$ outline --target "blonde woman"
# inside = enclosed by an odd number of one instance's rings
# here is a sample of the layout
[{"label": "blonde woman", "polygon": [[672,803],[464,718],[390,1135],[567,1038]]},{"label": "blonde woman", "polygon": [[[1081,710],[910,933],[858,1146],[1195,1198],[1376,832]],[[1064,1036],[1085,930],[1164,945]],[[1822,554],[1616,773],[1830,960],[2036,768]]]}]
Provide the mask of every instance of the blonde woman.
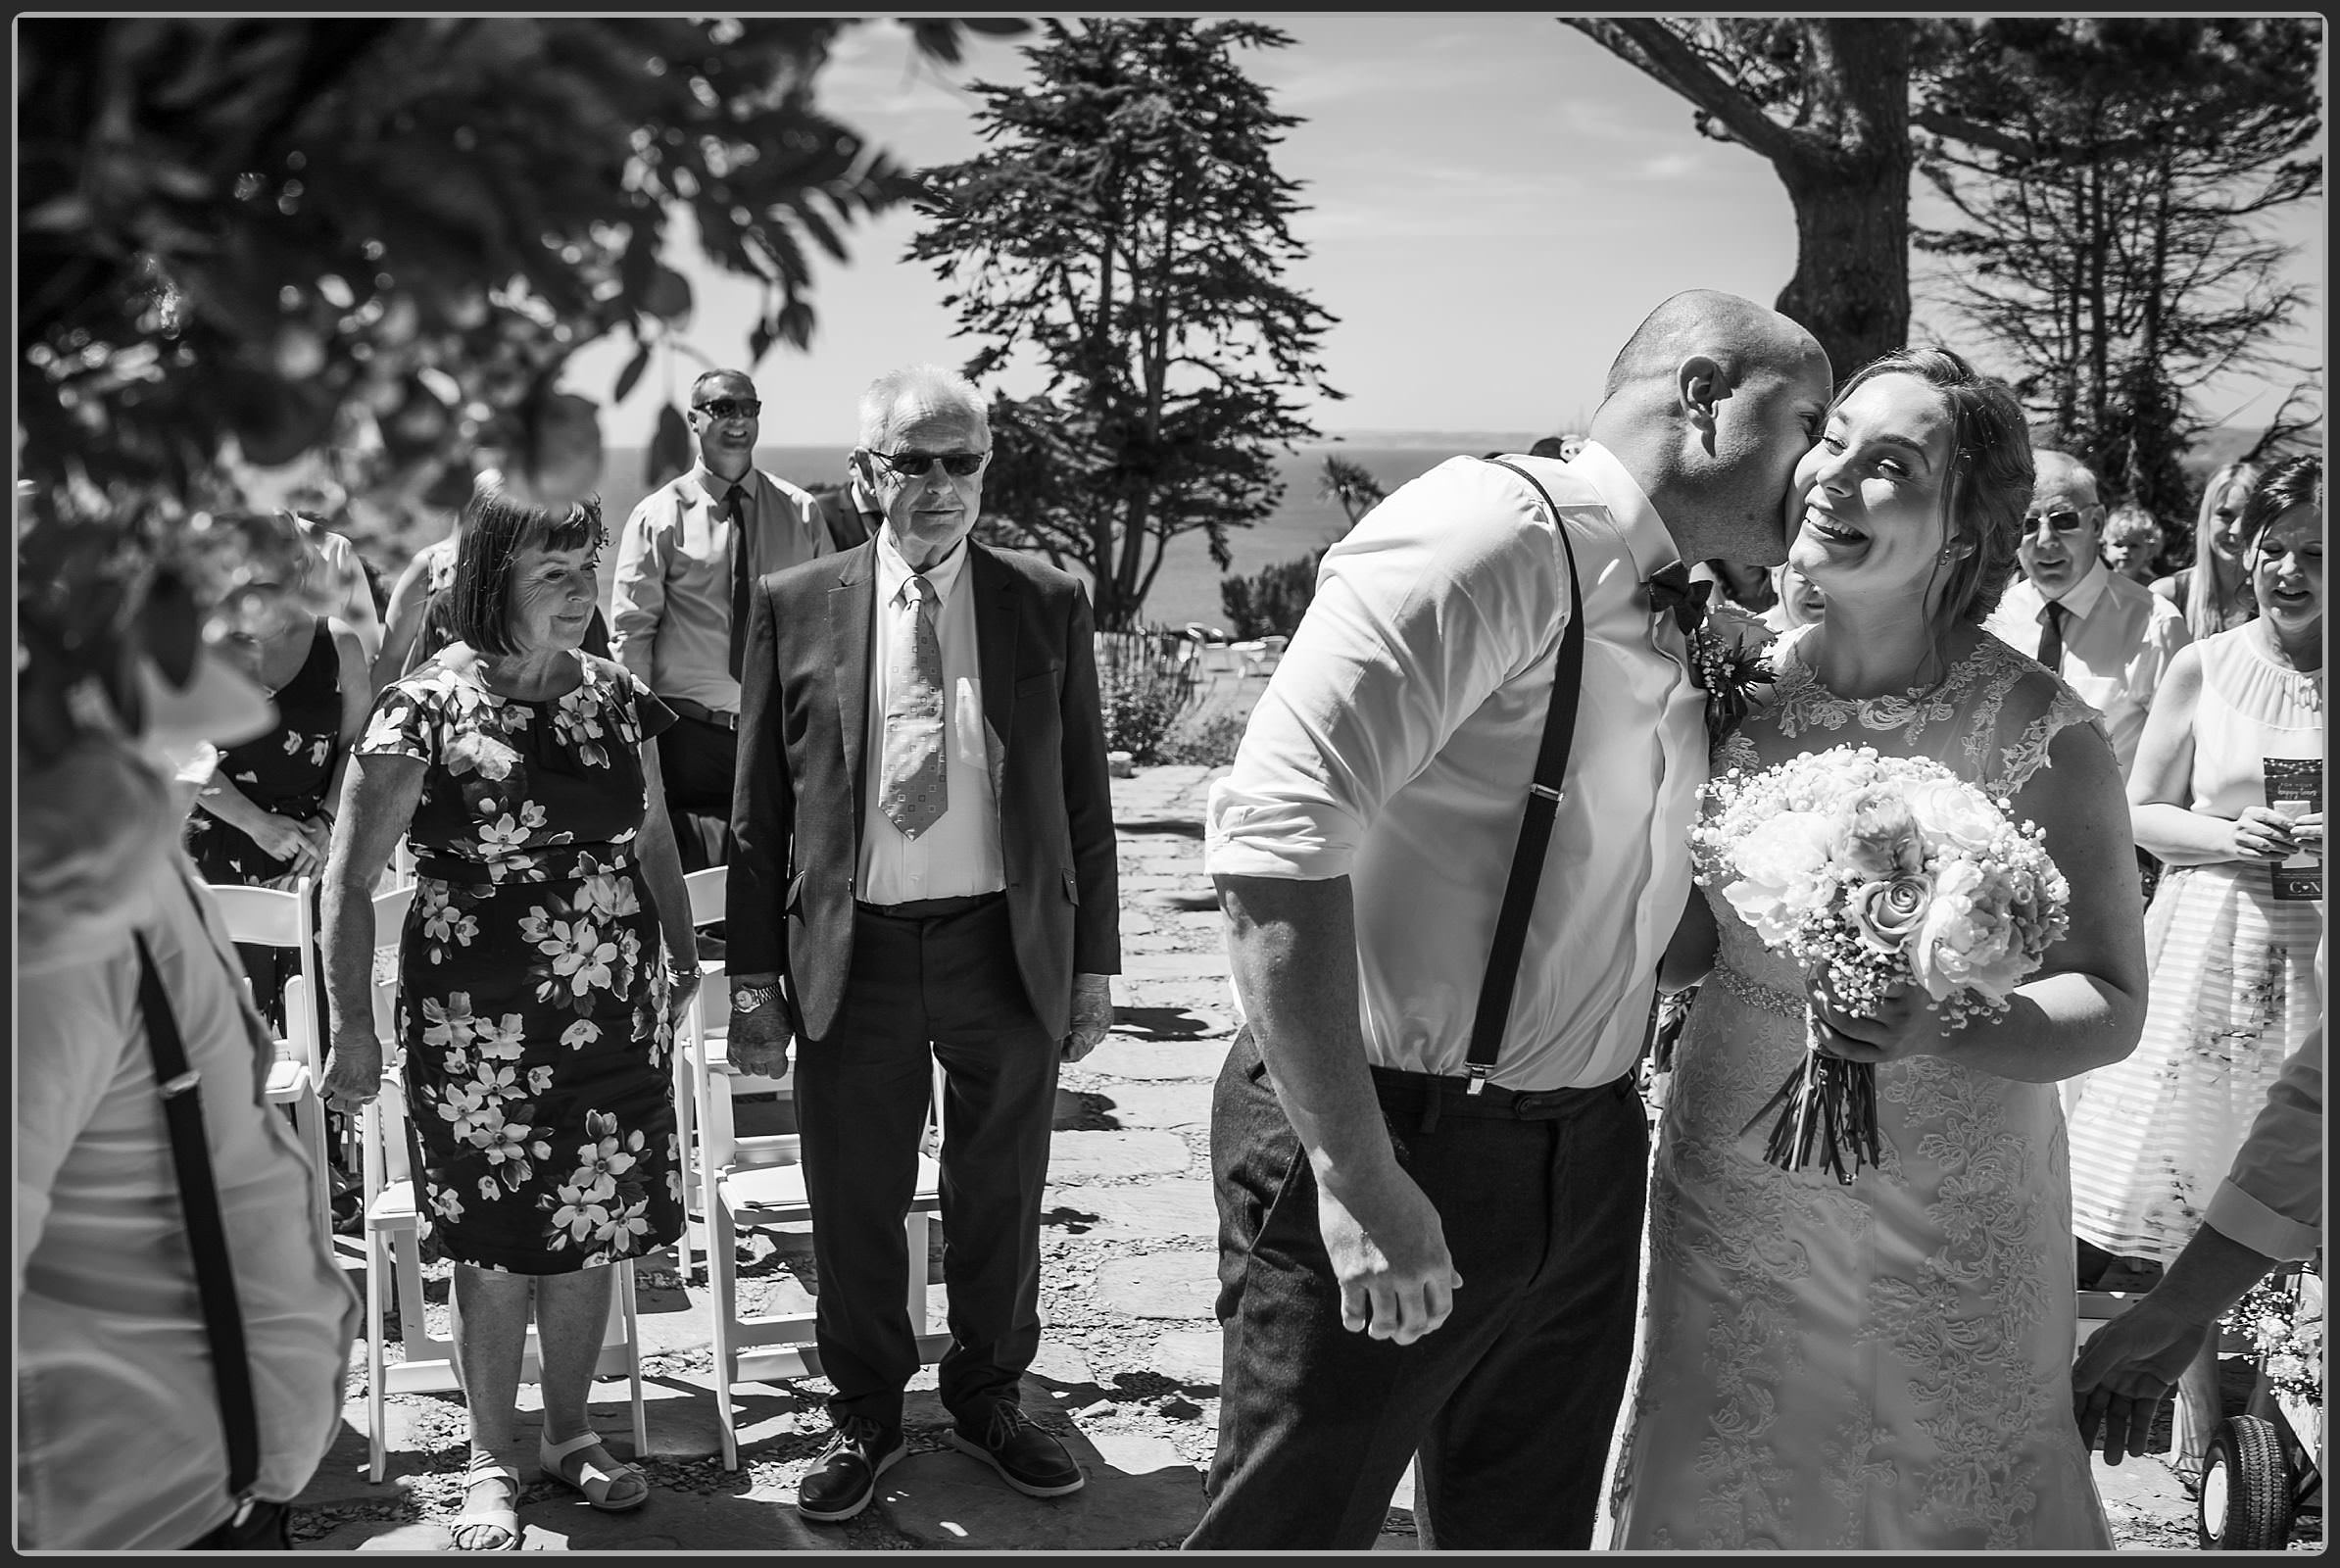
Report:
[{"label": "blonde woman", "polygon": [[2150,587],[2185,612],[2190,638],[2196,642],[2248,621],[2257,612],[2244,567],[2240,524],[2243,511],[2266,471],[2256,463],[2231,463],[2215,471],[2205,488],[2194,530],[2194,563],[2173,574],[2151,582]]}]

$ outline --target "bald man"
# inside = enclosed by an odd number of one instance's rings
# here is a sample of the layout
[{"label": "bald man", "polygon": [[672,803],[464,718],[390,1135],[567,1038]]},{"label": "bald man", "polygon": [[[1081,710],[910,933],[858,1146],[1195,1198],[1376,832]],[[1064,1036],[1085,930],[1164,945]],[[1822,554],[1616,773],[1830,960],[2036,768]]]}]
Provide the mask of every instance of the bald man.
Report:
[{"label": "bald man", "polygon": [[2019,555],[2023,577],[2011,587],[1984,626],[2018,651],[2040,659],[2103,715],[2124,779],[2130,769],[2153,696],[2177,650],[2190,640],[2183,615],[2173,605],[2104,565],[2098,545],[2107,514],[2094,472],[2069,454],[2043,449],[2034,453],[2036,480]]},{"label": "bald man", "polygon": [[[1394,492],[1325,557],[1316,597],[1254,712],[1231,773],[1210,792],[1206,856],[1225,907],[1240,1028],[1215,1091],[1212,1131],[1224,1343],[1220,1438],[1194,1549],[1371,1548],[1400,1473],[1420,1454],[1416,1517],[1424,1549],[1584,1548],[1631,1349],[1647,1152],[1646,1118],[1632,1085],[1659,958],[1691,891],[1684,836],[1707,775],[1702,695],[1689,678],[1685,618],[1670,612],[1687,561],[1782,562],[1785,491],[1826,414],[1831,368],[1816,340],[1785,318],[1731,296],[1699,290],[1660,305],[1619,354],[1584,447],[1575,458],[1454,459]],[[1475,1015],[1576,596],[1583,666],[1569,760],[1509,1008],[1470,1054]]]}]

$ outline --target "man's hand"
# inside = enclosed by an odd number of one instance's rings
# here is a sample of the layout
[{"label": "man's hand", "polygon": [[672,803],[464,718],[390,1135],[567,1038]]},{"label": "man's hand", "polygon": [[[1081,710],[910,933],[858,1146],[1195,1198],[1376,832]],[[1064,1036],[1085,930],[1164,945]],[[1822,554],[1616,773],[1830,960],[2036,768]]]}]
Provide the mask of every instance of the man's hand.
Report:
[{"label": "man's hand", "polygon": [[2211,1334],[2213,1321],[2196,1319],[2158,1300],[2150,1293],[2091,1336],[2082,1347],[2072,1371],[2074,1413],[2084,1448],[2094,1447],[2100,1423],[2104,1434],[2102,1452],[2106,1462],[2117,1465],[2123,1456],[2144,1456],[2156,1411],[2167,1399]]},{"label": "man's hand", "polygon": [[1343,1328],[1406,1346],[1440,1327],[1453,1309],[1452,1292],[1464,1283],[1452,1264],[1436,1208],[1411,1178],[1392,1165],[1388,1177],[1370,1185],[1357,1197],[1354,1210],[1319,1186],[1319,1227],[1341,1291]]},{"label": "man's hand", "polygon": [[1068,1063],[1081,1061],[1108,1035],[1113,1017],[1109,974],[1075,974],[1071,1004],[1071,1032],[1061,1049],[1061,1059]]},{"label": "man's hand", "polygon": [[336,1033],[324,1064],[320,1093],[330,1107],[347,1112],[354,1111],[373,1100],[380,1091],[382,1074],[382,1048],[376,1033],[369,1027],[360,1030],[346,1030]]},{"label": "man's hand", "polygon": [[729,1027],[727,1056],[734,1073],[765,1078],[777,1078],[786,1074],[791,1037],[782,1010],[776,1001],[751,1013],[733,1012]]}]

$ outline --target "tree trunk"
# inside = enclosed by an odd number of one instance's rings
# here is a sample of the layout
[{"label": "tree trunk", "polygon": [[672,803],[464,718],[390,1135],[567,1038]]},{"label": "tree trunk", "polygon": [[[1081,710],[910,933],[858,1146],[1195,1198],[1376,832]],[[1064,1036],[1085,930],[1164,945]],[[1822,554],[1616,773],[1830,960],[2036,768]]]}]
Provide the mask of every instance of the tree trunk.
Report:
[{"label": "tree trunk", "polygon": [[1899,157],[1835,155],[1776,165],[1794,210],[1798,236],[1797,270],[1776,300],[1776,308],[1810,330],[1825,348],[1838,383],[1875,359],[1906,344],[1909,323],[1908,219],[1910,164],[1904,136]]},{"label": "tree trunk", "polygon": [[1909,184],[1913,162],[1909,131],[1909,81],[1914,24],[1905,19],[1831,18],[1803,24],[1810,119],[1771,150],[1772,161],[1791,201],[1799,232],[1796,270],[1775,307],[1812,331],[1822,344],[1839,382],[1876,358],[1905,345],[1909,323]]}]

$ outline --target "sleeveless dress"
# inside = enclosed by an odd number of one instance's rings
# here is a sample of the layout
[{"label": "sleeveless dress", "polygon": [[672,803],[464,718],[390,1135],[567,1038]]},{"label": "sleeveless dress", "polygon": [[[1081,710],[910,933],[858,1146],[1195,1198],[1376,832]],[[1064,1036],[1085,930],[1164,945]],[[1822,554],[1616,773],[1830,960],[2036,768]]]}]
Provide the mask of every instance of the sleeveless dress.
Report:
[{"label": "sleeveless dress", "polygon": [[[2165,874],[2145,918],[2151,992],[2141,1042],[2130,1057],[2085,1075],[2072,1119],[2074,1234],[2117,1255],[2170,1261],[2193,1235],[2286,1059],[2319,1016],[2321,1002],[2312,963],[2324,926],[2321,898],[2277,899],[2275,870],[2265,862],[2226,861],[2171,868]],[[2265,627],[2248,624],[2198,643],[2204,678],[2194,722],[2193,808],[2228,816],[2296,793],[2268,783],[2264,759],[2322,759],[2324,675],[2280,665],[2265,646]]]},{"label": "sleeveless dress", "polygon": [[418,1207],[441,1254],[477,1267],[523,1274],[561,1273],[633,1257],[672,1243],[683,1229],[682,1172],[669,1072],[659,925],[634,851],[648,806],[639,748],[673,716],[619,664],[579,655],[582,682],[569,694],[540,703],[503,697],[485,685],[477,653],[458,642],[381,693],[358,753],[416,758],[428,765],[408,835],[419,875],[400,943],[399,1040],[425,1200]]},{"label": "sleeveless dress", "polygon": [[[1744,1131],[1807,1050],[1800,971],[1769,951],[1713,887],[1705,889],[1722,942],[1681,1040],[1650,1184],[1648,1265],[1632,1397],[1610,1500],[1616,1548],[2111,1549],[2107,1526],[2072,1417],[2069,1373],[2075,1343],[2075,1289],[2062,1114],[2056,1085],[2016,1082],[1926,1054],[1877,1069],[1881,1169],[1864,1169],[1848,1187],[1823,1171],[1782,1172],[1761,1158],[1769,1121]],[[1833,696],[1796,657],[1809,626],[1773,643],[1774,695],[1716,750],[1714,768],[1755,770],[1807,752],[1866,744],[1886,755],[1926,755],[2006,798],[2046,763],[2049,740],[2068,724],[2099,722],[2079,699],[2033,661],[1986,635],[1937,688],[1858,702]]]},{"label": "sleeveless dress", "polygon": [[[326,618],[317,616],[308,657],[292,678],[273,695],[279,721],[271,730],[220,753],[219,772],[256,806],[270,812],[305,819],[319,811],[339,759],[342,712],[339,659]],[[207,882],[290,888],[290,863],[268,854],[246,833],[199,808],[187,815],[185,847]]]},{"label": "sleeveless dress", "polygon": [[[317,617],[309,653],[294,677],[274,694],[278,724],[258,737],[220,752],[219,771],[256,806],[271,812],[305,820],[321,809],[341,756],[342,705],[339,659],[326,617]],[[248,834],[198,806],[186,814],[184,844],[205,882],[290,890],[298,879],[289,862],[265,852]],[[283,986],[300,968],[293,950],[240,943],[235,946],[264,1017],[279,1033],[288,1027],[282,1008]],[[325,999],[316,999],[322,1031]]]}]

